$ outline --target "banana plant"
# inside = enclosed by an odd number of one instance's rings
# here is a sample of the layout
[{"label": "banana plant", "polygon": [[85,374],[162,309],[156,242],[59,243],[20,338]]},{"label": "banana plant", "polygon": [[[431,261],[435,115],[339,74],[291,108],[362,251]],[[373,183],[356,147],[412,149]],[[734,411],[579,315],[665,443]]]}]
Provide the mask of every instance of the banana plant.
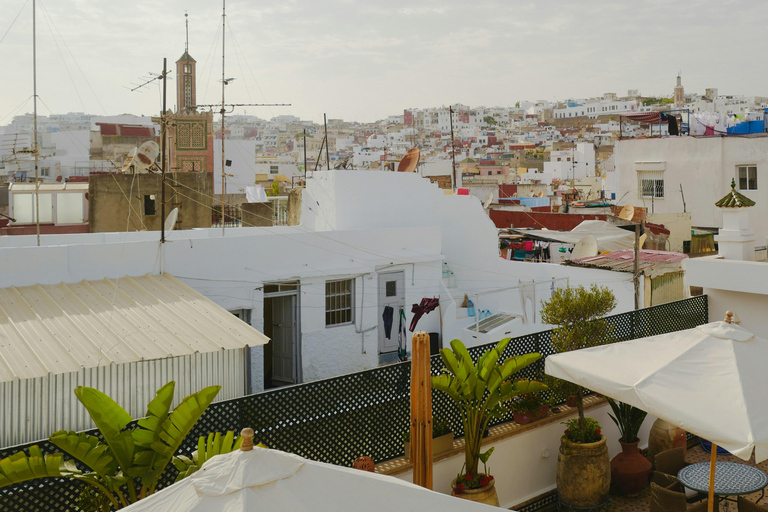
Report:
[{"label": "banana plant", "polygon": [[441,358],[445,366],[440,375],[432,377],[432,387],[449,395],[457,405],[463,421],[465,440],[465,474],[474,477],[478,474],[478,463],[481,459],[485,465],[493,449],[481,454],[482,437],[491,419],[503,417],[508,411],[504,403],[517,395],[545,390],[548,386],[539,382],[528,380],[511,380],[512,375],[539,359],[541,355],[536,352],[500,360],[510,338],[505,338],[484,353],[475,364],[463,343],[457,339],[450,343],[451,348],[445,348],[440,351]]},{"label": "banana plant", "polygon": [[0,487],[38,478],[53,477],[75,478],[91,486],[90,490],[105,499],[117,510],[154,493],[160,477],[186,436],[220,390],[220,386],[211,386],[185,397],[177,407],[170,411],[175,385],[172,380],[159,389],[148,405],[146,417],[139,420],[135,428],[126,428],[133,419],[122,407],[105,394],[95,389],[83,386],[76,388],[75,395],[86,408],[101,434],[103,442],[99,437],[84,433],[57,431],[49,437],[50,442],[87,467],[91,471],[79,471],[72,460],[65,461],[61,452],[43,456],[38,446],[30,446],[28,455],[21,451],[0,461]]},{"label": "banana plant", "polygon": [[[234,438],[234,431],[228,431],[226,435],[219,433],[210,433],[207,437],[201,436],[198,440],[198,445],[197,450],[193,452],[191,458],[184,455],[174,456],[172,461],[174,465],[179,472],[176,479],[177,482],[191,475],[201,468],[204,463],[214,456],[229,453],[240,448],[243,437]],[[259,442],[256,446],[263,448],[268,448],[263,443]]]}]

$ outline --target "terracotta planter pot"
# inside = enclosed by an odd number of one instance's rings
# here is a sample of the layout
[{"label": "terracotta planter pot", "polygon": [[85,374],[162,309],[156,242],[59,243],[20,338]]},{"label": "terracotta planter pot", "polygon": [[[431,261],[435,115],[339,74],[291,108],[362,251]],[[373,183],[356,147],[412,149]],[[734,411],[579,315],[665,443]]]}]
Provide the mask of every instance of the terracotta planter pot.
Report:
[{"label": "terracotta planter pot", "polygon": [[622,451],[611,460],[611,475],[613,480],[619,487],[622,492],[628,496],[633,497],[639,495],[642,490],[648,482],[652,467],[651,463],[646,457],[641,454],[638,448],[639,440],[632,443],[626,443],[620,440]]},{"label": "terracotta planter pot", "polygon": [[601,436],[601,440],[594,443],[573,443],[563,435],[558,456],[556,481],[560,500],[564,503],[573,507],[595,507],[605,502],[608,496],[611,480],[611,469],[605,436]]},{"label": "terracotta planter pot", "polygon": [[[452,449],[453,447],[454,434],[452,432],[432,439],[432,451],[433,457]],[[405,440],[404,445],[405,458],[410,461],[411,447],[411,443]]]},{"label": "terracotta planter pot", "polygon": [[682,446],[685,454],[687,450],[687,435],[685,430],[679,427],[673,425],[659,418],[654,423],[650,431],[649,436],[648,458],[653,465],[654,463],[656,454],[669,449]]},{"label": "terracotta planter pot", "polygon": [[515,422],[522,425],[526,424],[539,419],[543,418],[547,416],[549,411],[549,404],[543,404],[540,408],[536,413],[528,412],[513,412],[513,417]]},{"label": "terracotta planter pot", "polygon": [[455,490],[456,484],[455,478],[451,483],[452,492],[452,496],[497,507],[501,506],[500,505],[495,487],[495,479],[490,481],[489,484],[482,488],[478,489],[466,489],[457,495]]}]

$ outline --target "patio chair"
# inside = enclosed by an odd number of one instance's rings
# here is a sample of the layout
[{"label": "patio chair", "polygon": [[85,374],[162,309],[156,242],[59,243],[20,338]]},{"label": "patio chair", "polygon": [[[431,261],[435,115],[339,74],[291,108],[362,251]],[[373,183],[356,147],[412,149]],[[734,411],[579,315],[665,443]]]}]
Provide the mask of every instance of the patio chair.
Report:
[{"label": "patio chair", "polygon": [[768,508],[764,507],[753,502],[746,498],[739,496],[737,500],[738,508],[738,512],[768,512]]},{"label": "patio chair", "polygon": [[[655,457],[655,467],[656,471],[675,478],[679,471],[687,465],[684,458],[685,454],[683,447],[679,447],[659,452]],[[686,499],[689,503],[703,499],[706,496],[691,489],[684,488]]]},{"label": "patio chair", "polygon": [[[707,501],[706,499],[690,507],[687,505],[685,494],[672,489],[665,488],[653,482],[651,484],[651,491],[650,512],[707,512]],[[718,505],[717,498],[715,498],[715,510],[718,510]],[[680,484],[673,484],[673,487]]]}]

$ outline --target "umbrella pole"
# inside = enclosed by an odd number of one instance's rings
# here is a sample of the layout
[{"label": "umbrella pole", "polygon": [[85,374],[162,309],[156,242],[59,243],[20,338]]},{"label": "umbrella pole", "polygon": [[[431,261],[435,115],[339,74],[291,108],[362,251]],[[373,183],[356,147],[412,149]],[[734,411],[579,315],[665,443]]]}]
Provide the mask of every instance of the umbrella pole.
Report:
[{"label": "umbrella pole", "polygon": [[716,460],[717,446],[713,441],[711,445],[710,468],[709,480],[708,495],[708,512],[713,512],[714,502],[714,486],[715,476]]}]

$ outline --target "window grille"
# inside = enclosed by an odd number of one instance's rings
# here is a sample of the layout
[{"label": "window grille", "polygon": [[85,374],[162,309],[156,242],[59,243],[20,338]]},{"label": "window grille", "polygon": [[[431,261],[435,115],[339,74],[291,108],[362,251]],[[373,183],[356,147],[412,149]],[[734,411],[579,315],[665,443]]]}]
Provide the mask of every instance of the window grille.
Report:
[{"label": "window grille", "polygon": [[664,198],[664,176],[663,171],[637,171],[639,197],[644,198]]},{"label": "window grille", "polygon": [[756,166],[738,166],[737,170],[739,190],[757,190],[757,170]]},{"label": "window grille", "polygon": [[198,149],[202,150],[206,149],[207,144],[206,135],[207,129],[206,122],[202,121],[198,122],[187,122],[177,121],[176,133],[177,149]]},{"label": "window grille", "polygon": [[342,325],[352,323],[353,319],[353,299],[354,279],[343,279],[345,280],[326,281],[326,326]]}]

